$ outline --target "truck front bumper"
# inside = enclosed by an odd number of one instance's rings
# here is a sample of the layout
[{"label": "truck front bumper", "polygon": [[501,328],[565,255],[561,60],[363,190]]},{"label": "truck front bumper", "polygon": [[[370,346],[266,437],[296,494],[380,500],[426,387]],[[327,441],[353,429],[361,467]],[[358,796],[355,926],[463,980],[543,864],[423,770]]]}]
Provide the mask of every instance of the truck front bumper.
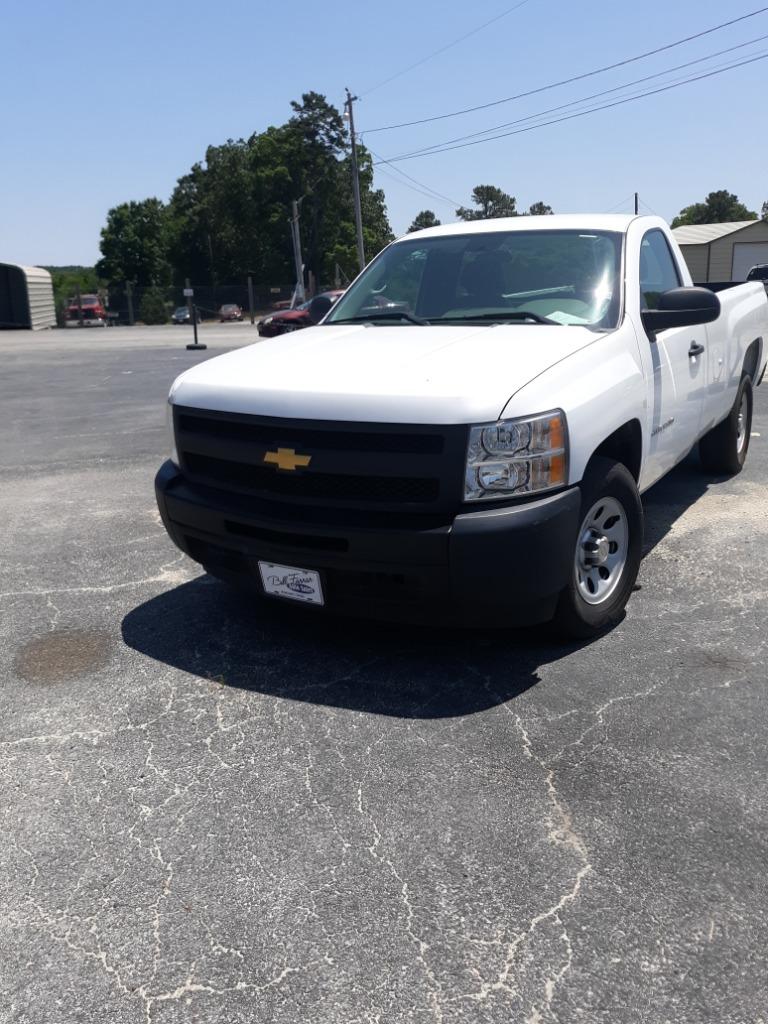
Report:
[{"label": "truck front bumper", "polygon": [[378,523],[351,513],[343,526],[336,517],[318,516],[307,510],[302,518],[270,517],[253,512],[246,497],[234,504],[231,495],[189,484],[174,463],[168,460],[159,470],[155,482],[158,506],[167,531],[175,544],[214,576],[263,594],[258,564],[259,560],[320,572],[326,611],[395,621],[451,623],[468,625],[521,626],[548,620],[553,615],[559,593],[570,579],[579,520],[580,490],[576,487],[520,505],[461,513],[445,524],[421,523],[415,515],[401,524],[382,514]]}]

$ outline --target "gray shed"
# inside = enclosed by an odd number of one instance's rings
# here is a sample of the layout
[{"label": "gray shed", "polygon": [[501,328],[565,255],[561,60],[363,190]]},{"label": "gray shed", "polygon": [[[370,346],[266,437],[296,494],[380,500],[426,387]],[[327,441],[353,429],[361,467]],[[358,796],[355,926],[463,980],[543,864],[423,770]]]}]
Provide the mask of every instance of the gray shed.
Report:
[{"label": "gray shed", "polygon": [[51,275],[42,268],[0,263],[0,328],[25,328],[35,330],[42,330],[56,325],[55,305]]},{"label": "gray shed", "polygon": [[733,281],[744,281],[751,267],[761,263],[768,263],[768,222],[761,220],[717,224],[685,225],[672,230],[681,250],[695,282]]}]

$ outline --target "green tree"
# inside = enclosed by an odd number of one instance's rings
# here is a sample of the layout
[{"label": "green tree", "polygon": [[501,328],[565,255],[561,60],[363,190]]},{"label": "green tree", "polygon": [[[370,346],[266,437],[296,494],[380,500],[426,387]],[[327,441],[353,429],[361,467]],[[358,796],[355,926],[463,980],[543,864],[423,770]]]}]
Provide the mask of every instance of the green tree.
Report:
[{"label": "green tree", "polygon": [[531,205],[528,212],[530,216],[552,215],[554,211],[551,206],[540,201]]},{"label": "green tree", "polygon": [[761,213],[761,219],[768,222],[768,200],[762,204]]},{"label": "green tree", "polygon": [[472,191],[472,201],[479,209],[461,207],[456,210],[456,215],[461,219],[467,221],[517,216],[516,199],[495,186],[487,185],[478,185]]},{"label": "green tree", "polygon": [[61,325],[64,321],[64,312],[71,299],[75,298],[79,290],[81,295],[101,293],[103,289],[95,268],[78,266],[51,266],[44,268],[51,274],[57,318]]},{"label": "green tree", "polygon": [[672,222],[673,228],[683,225],[701,224],[724,223],[757,219],[758,215],[741,203],[736,195],[724,190],[708,193],[704,202],[696,203],[682,209]]},{"label": "green tree", "polygon": [[139,318],[145,325],[156,325],[168,322],[169,314],[168,304],[166,302],[164,290],[156,286],[146,288],[142,297],[139,310]]},{"label": "green tree", "polygon": [[408,229],[408,233],[413,232],[432,227],[438,226],[442,223],[431,210],[422,210],[416,216]]},{"label": "green tree", "polygon": [[103,256],[96,264],[96,272],[108,282],[132,281],[138,286],[148,286],[164,284],[170,280],[170,267],[168,261],[168,216],[166,207],[159,199],[150,198],[139,202],[128,202],[111,209],[108,214],[106,226],[102,229],[100,247]]},{"label": "green tree", "polygon": [[[395,238],[387,217],[385,197],[382,190],[374,188],[374,173],[372,156],[364,146],[358,145],[357,155],[360,185],[364,248],[368,262]],[[348,277],[354,277],[359,270],[354,219],[354,199],[351,157],[347,156],[338,164],[338,182],[336,195],[338,224],[334,231],[346,238],[346,245],[338,245],[335,250],[334,260]],[[332,269],[330,260],[326,260],[324,270],[327,278]]]},{"label": "green tree", "polygon": [[[294,265],[289,221],[292,201],[299,201],[302,253],[305,265],[320,284],[333,281],[337,263],[346,279],[356,275],[357,265],[351,169],[343,120],[339,111],[317,92],[304,93],[300,102],[292,103],[292,115],[285,125],[269,128],[244,140],[232,140],[207,150],[206,157],[178,181],[169,205],[169,252],[178,284],[188,275],[193,281],[232,282],[252,272],[260,282],[286,283],[294,279]],[[383,192],[374,188],[371,156],[362,145],[358,152],[365,250],[369,259],[393,238],[387,215]]]},{"label": "green tree", "polygon": [[[337,264],[347,279],[357,274],[357,263],[351,167],[344,121],[339,111],[319,93],[308,92],[291,105],[292,113],[286,123],[240,139],[207,148],[204,158],[179,179],[167,207],[157,200],[123,204],[111,211],[102,235],[102,256],[98,270],[113,282],[128,279],[145,286],[164,286],[171,275],[178,286],[187,276],[195,283],[232,283],[252,273],[260,284],[292,282],[295,273],[289,220],[294,200],[299,204],[302,251],[306,269],[313,273],[318,284],[333,280]],[[374,171],[370,153],[360,145],[358,155],[364,242],[369,259],[392,239],[383,192],[374,187]]]}]

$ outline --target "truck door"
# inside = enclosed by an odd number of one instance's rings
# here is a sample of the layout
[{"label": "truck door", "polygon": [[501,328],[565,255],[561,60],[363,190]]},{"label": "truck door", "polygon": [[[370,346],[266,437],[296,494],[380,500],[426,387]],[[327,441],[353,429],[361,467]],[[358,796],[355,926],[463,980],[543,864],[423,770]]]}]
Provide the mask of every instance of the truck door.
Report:
[{"label": "truck door", "polygon": [[[707,343],[707,329],[703,326],[669,329],[649,337],[653,370],[653,388],[650,396],[650,435],[649,460],[653,465],[653,477],[665,473],[688,452],[699,436],[701,418],[706,401],[707,377],[706,373]],[[658,229],[650,229],[642,238],[640,253],[640,293],[641,309],[657,308],[658,298],[664,291],[681,286],[682,280],[664,233]]]}]

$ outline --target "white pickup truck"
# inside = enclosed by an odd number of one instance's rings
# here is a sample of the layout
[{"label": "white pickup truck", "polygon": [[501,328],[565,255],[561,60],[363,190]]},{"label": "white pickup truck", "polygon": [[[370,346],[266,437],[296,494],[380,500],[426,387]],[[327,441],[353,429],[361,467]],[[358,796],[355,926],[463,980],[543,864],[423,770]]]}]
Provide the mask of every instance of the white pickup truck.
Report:
[{"label": "white pickup truck", "polygon": [[367,267],[333,308],[317,298],[311,312],[317,326],[229,353],[191,368],[174,382],[169,399],[174,452],[156,477],[157,500],[167,531],[178,546],[215,576],[265,595],[346,613],[402,620],[516,626],[553,619],[563,634],[587,637],[618,621],[633,588],[641,559],[643,513],[640,495],[698,445],[705,472],[737,474],[749,449],[753,389],[765,372],[768,305],[761,283],[695,287],[667,224],[655,217],[582,215],[500,219],[437,227],[409,235],[391,244]]}]

